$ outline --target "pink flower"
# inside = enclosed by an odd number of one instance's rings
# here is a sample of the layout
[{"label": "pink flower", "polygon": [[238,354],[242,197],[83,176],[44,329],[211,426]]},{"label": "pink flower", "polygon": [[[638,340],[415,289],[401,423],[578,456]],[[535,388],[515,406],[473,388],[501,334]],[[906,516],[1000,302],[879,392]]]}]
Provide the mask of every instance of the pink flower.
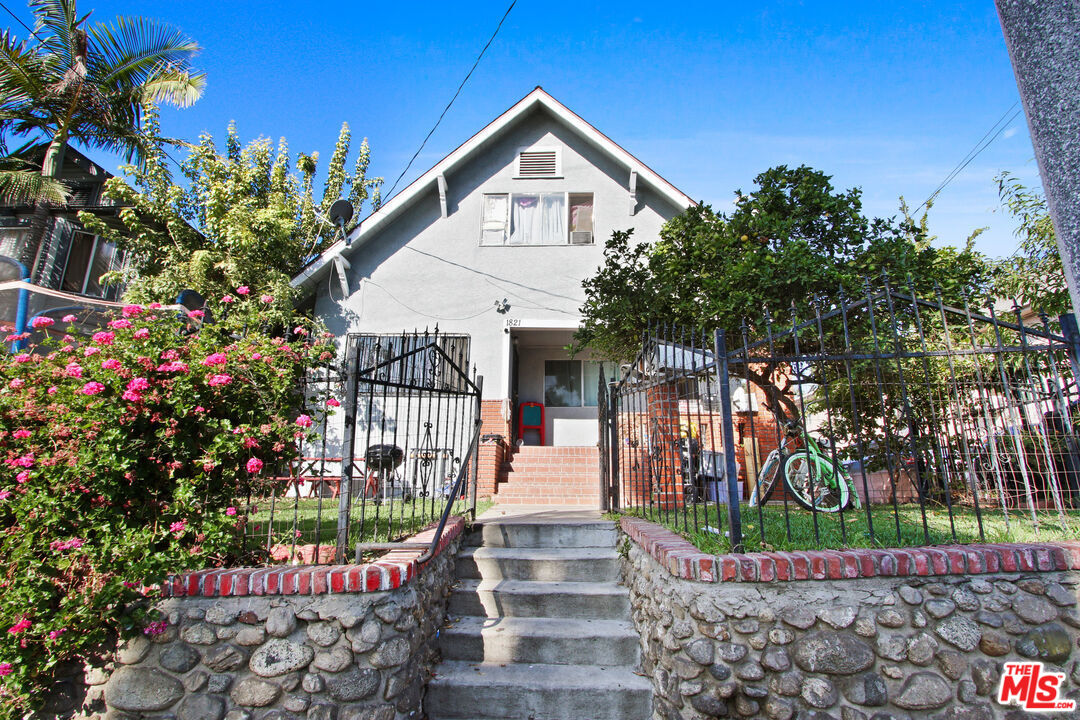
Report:
[{"label": "pink flower", "polygon": [[121,369],[121,365],[120,361],[115,358],[108,358],[102,361],[102,368],[110,370],[117,370]]},{"label": "pink flower", "polygon": [[47,392],[49,395],[53,395],[57,393],[60,389],[56,386],[52,386],[48,388]]},{"label": "pink flower", "polygon": [[132,390],[126,390],[122,393],[121,398],[129,402],[137,403],[142,401],[143,397],[140,393]]},{"label": "pink flower", "polygon": [[205,315],[205,312],[201,310],[192,310],[187,313],[188,317],[199,320],[203,319]]},{"label": "pink flower", "polygon": [[261,303],[268,304],[273,303],[274,299],[272,295],[265,294],[260,297]]},{"label": "pink flower", "polygon": [[60,352],[65,353],[72,353],[75,349],[73,345],[65,345],[60,348]]},{"label": "pink flower", "polygon": [[23,439],[28,438],[32,436],[32,431],[25,429],[19,429],[14,432],[12,436],[16,439]]},{"label": "pink flower", "polygon": [[27,482],[30,478],[30,474],[28,470],[23,470],[17,474],[16,479],[17,484],[23,484]]},{"label": "pink flower", "polygon": [[215,386],[226,385],[232,382],[233,378],[227,374],[216,374],[210,376],[207,381],[208,386]]},{"label": "pink flower", "polygon": [[65,366],[65,373],[68,377],[77,378],[81,378],[83,373],[83,368],[77,363],[73,361],[69,363]]},{"label": "pink flower", "polygon": [[170,525],[170,532],[179,535],[185,531],[186,527],[186,520],[181,520],[174,522]]},{"label": "pink flower", "polygon": [[149,337],[150,333],[149,328],[138,328],[133,334],[134,339],[145,339]]},{"label": "pink flower", "polygon": [[206,357],[201,364],[204,366],[209,366],[225,364],[227,361],[227,357],[225,353],[219,353],[214,353]]},{"label": "pink flower", "polygon": [[144,635],[151,636],[156,636],[165,632],[168,626],[165,620],[152,622],[143,630]]},{"label": "pink flower", "polygon": [[122,310],[122,315],[125,317],[134,317],[140,315],[143,311],[143,306],[135,304],[125,306]]},{"label": "pink flower", "polygon": [[0,676],[6,676],[12,674],[13,670],[13,665],[8,662],[2,662],[0,665]]},{"label": "pink flower", "polygon": [[41,316],[32,319],[31,326],[36,329],[45,328],[53,325],[55,322],[52,318]]},{"label": "pink flower", "polygon": [[98,344],[105,345],[112,345],[115,339],[115,333],[107,331],[103,331],[92,334],[92,341]]},{"label": "pink flower", "polygon": [[253,361],[254,360],[257,361],[262,359],[262,354],[258,352],[254,352],[251,357]]},{"label": "pink flower", "polygon": [[308,330],[300,326],[296,326],[293,331],[295,335],[306,336],[309,334]]},{"label": "pink flower", "polygon": [[203,406],[199,405],[193,410],[197,413],[202,413],[206,412],[206,410]]},{"label": "pink flower", "polygon": [[160,303],[156,302],[153,302],[149,303],[148,308],[154,310],[160,309],[162,307]]},{"label": "pink flower", "polygon": [[178,361],[172,361],[158,366],[156,371],[163,372],[189,372],[189,367],[186,363]]},{"label": "pink flower", "polygon": [[174,349],[169,349],[162,352],[161,358],[165,360],[178,360],[179,356],[178,352]]},{"label": "pink flower", "polygon": [[22,632],[31,627],[32,625],[31,621],[25,618],[24,618],[8,629],[7,631],[12,634],[17,634]]},{"label": "pink flower", "polygon": [[89,357],[100,353],[102,351],[98,348],[94,347],[88,347],[84,349],[84,357]]},{"label": "pink flower", "polygon": [[108,323],[108,327],[116,329],[127,329],[133,327],[133,325],[130,320],[122,318],[122,319],[113,320]]},{"label": "pink flower", "polygon": [[308,428],[312,426],[313,422],[312,418],[306,414],[302,414],[297,417],[296,422],[297,425],[304,428]]},{"label": "pink flower", "polygon": [[239,295],[244,296],[248,295],[250,292],[250,288],[247,286],[241,286],[236,289],[236,293]]},{"label": "pink flower", "polygon": [[19,389],[25,386],[25,380],[18,378],[14,378],[9,382],[9,386],[13,389]]},{"label": "pink flower", "polygon": [[252,437],[245,437],[243,444],[245,448],[250,449],[256,447],[258,444],[258,440]]},{"label": "pink flower", "polygon": [[227,508],[225,512],[227,516],[234,516],[238,513],[237,512],[236,508],[231,506]]},{"label": "pink flower", "polygon": [[215,462],[208,461],[203,463],[202,467],[205,473],[211,472],[216,466]]},{"label": "pink flower", "polygon": [[257,458],[250,458],[246,464],[246,468],[249,473],[253,474],[257,473],[262,470],[264,464],[263,461]]},{"label": "pink flower", "polygon": [[101,393],[106,387],[102,384],[95,381],[91,381],[86,383],[80,391],[83,395],[92,396]]},{"label": "pink flower", "polygon": [[14,357],[14,362],[19,364],[31,362],[33,358],[30,354],[23,353],[18,355]]},{"label": "pink flower", "polygon": [[30,337],[30,332],[25,332],[20,334],[11,334],[5,337],[5,342],[13,342],[22,340],[26,339]]},{"label": "pink flower", "polygon": [[13,494],[9,491],[5,489],[5,490],[0,491],[0,500],[5,500],[9,499],[12,495]]},{"label": "pink flower", "polygon": [[66,541],[55,540],[50,545],[50,549],[54,551],[65,551],[71,549],[79,549],[84,543],[84,541],[78,538],[74,538]]},{"label": "pink flower", "polygon": [[60,628],[62,629],[50,631],[48,634],[48,637],[53,640],[57,639],[61,635],[66,631],[66,628]]},{"label": "pink flower", "polygon": [[235,298],[230,295],[226,295],[221,298],[221,302],[223,303],[230,304],[234,302],[235,302]]},{"label": "pink flower", "polygon": [[127,388],[128,390],[139,391],[143,391],[149,389],[150,385],[147,379],[142,377],[136,377],[128,382]]},{"label": "pink flower", "polygon": [[67,314],[62,318],[62,322],[67,323],[73,323],[77,321],[77,316],[73,314]]},{"label": "pink flower", "polygon": [[32,468],[35,462],[35,458],[32,453],[28,453],[13,460],[9,460],[8,464],[13,467]]},{"label": "pink flower", "polygon": [[340,407],[341,403],[335,398],[332,397],[327,400],[327,407]]}]

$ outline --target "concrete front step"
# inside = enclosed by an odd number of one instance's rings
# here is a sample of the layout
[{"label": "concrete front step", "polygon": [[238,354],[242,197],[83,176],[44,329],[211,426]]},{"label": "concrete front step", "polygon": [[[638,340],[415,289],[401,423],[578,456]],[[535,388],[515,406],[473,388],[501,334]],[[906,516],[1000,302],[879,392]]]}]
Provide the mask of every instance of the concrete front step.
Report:
[{"label": "concrete front step", "polygon": [[465,539],[466,546],[484,545],[489,548],[561,548],[565,547],[584,548],[593,547],[614,548],[617,540],[617,531],[614,522],[579,522],[555,524],[497,520],[484,522]]},{"label": "concrete front step", "polygon": [[639,660],[639,638],[630,621],[620,620],[505,617],[501,618],[460,617],[441,631],[440,643],[444,660],[496,663],[521,663],[607,665],[636,666]]},{"label": "concrete front step", "polygon": [[652,689],[650,681],[625,667],[589,665],[508,664],[445,661],[435,669],[437,674],[429,683],[425,705],[431,720],[455,718],[505,718],[541,720],[645,720],[651,716]]},{"label": "concrete front step", "polygon": [[621,618],[629,617],[629,600],[627,590],[613,582],[548,582],[509,580],[460,580],[449,598],[448,611],[451,615],[466,616],[480,616],[492,618],[509,616],[524,617]]},{"label": "concrete front step", "polygon": [[616,581],[619,575],[619,556],[613,548],[567,548],[465,548],[459,554],[456,561],[456,577],[464,579],[484,579],[488,580],[511,579],[516,580],[592,582],[603,580]]}]

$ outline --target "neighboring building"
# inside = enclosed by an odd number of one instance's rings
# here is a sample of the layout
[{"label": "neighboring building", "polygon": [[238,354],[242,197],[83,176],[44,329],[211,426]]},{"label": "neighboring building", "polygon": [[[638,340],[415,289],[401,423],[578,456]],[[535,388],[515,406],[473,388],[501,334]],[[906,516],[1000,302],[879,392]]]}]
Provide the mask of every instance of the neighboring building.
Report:
[{"label": "neighboring building", "polygon": [[[118,287],[102,287],[98,280],[103,273],[121,268],[123,260],[113,245],[84,230],[76,217],[81,210],[107,216],[114,216],[118,208],[101,199],[102,186],[111,175],[76,149],[68,146],[60,179],[68,185],[72,196],[66,205],[50,207],[45,225],[34,228],[34,207],[30,205],[0,205],[0,254],[17,260],[28,268],[32,283],[44,288],[109,300],[117,299]],[[27,157],[30,161],[41,163],[46,146],[40,145],[30,151]]]},{"label": "neighboring building", "polygon": [[[663,224],[689,207],[694,201],[538,87],[411,184],[305,269],[292,283],[306,290],[316,314],[338,338],[350,333],[391,334],[437,326],[443,334],[468,336],[469,357],[484,379],[484,432],[511,436],[519,402],[544,403],[546,445],[594,447],[597,439],[596,391],[599,367],[588,351],[570,359],[565,349],[581,322],[582,284],[603,262],[603,246],[613,231],[633,229],[635,241],[654,241]],[[538,444],[538,432],[526,436],[528,445]]]}]

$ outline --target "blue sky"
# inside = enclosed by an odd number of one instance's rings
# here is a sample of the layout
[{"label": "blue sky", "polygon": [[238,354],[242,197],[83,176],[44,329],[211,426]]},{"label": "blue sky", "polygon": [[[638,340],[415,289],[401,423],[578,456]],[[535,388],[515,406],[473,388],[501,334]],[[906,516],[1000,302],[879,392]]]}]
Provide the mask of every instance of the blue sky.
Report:
[{"label": "blue sky", "polygon": [[[1019,100],[993,2],[929,2],[595,3],[519,0],[481,63],[399,189],[538,85],[693,197],[727,210],[735,188],[750,189],[754,175],[775,164],[807,164],[833,175],[836,186],[862,188],[868,214],[894,216],[900,194],[917,207],[998,119]],[[152,16],[178,26],[203,46],[196,65],[208,73],[207,94],[190,110],[163,112],[164,133],[194,141],[205,130],[220,138],[233,119],[243,139],[286,137],[293,152],[319,150],[325,164],[343,120],[372,145],[372,172],[394,182],[485,44],[510,2],[431,3],[253,2],[82,0],[80,11],[94,10],[93,21],[128,14]],[[977,246],[991,255],[1010,254],[1016,244],[1011,220],[999,210],[994,176],[1005,169],[1036,185],[1038,177],[1026,124],[1022,114],[945,189],[930,215],[930,228],[946,242],[961,243],[974,228],[988,227]],[[29,22],[30,12],[16,0],[4,3]],[[110,170],[119,165],[115,159],[97,156]]]}]

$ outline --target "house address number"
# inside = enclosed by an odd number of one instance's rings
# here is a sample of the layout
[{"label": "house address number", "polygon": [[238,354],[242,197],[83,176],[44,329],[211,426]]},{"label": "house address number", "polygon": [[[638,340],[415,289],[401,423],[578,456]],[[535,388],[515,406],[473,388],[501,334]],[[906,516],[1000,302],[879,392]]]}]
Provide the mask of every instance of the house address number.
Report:
[{"label": "house address number", "polygon": [[505,318],[505,327],[516,327],[520,326],[521,322],[520,318]]}]

